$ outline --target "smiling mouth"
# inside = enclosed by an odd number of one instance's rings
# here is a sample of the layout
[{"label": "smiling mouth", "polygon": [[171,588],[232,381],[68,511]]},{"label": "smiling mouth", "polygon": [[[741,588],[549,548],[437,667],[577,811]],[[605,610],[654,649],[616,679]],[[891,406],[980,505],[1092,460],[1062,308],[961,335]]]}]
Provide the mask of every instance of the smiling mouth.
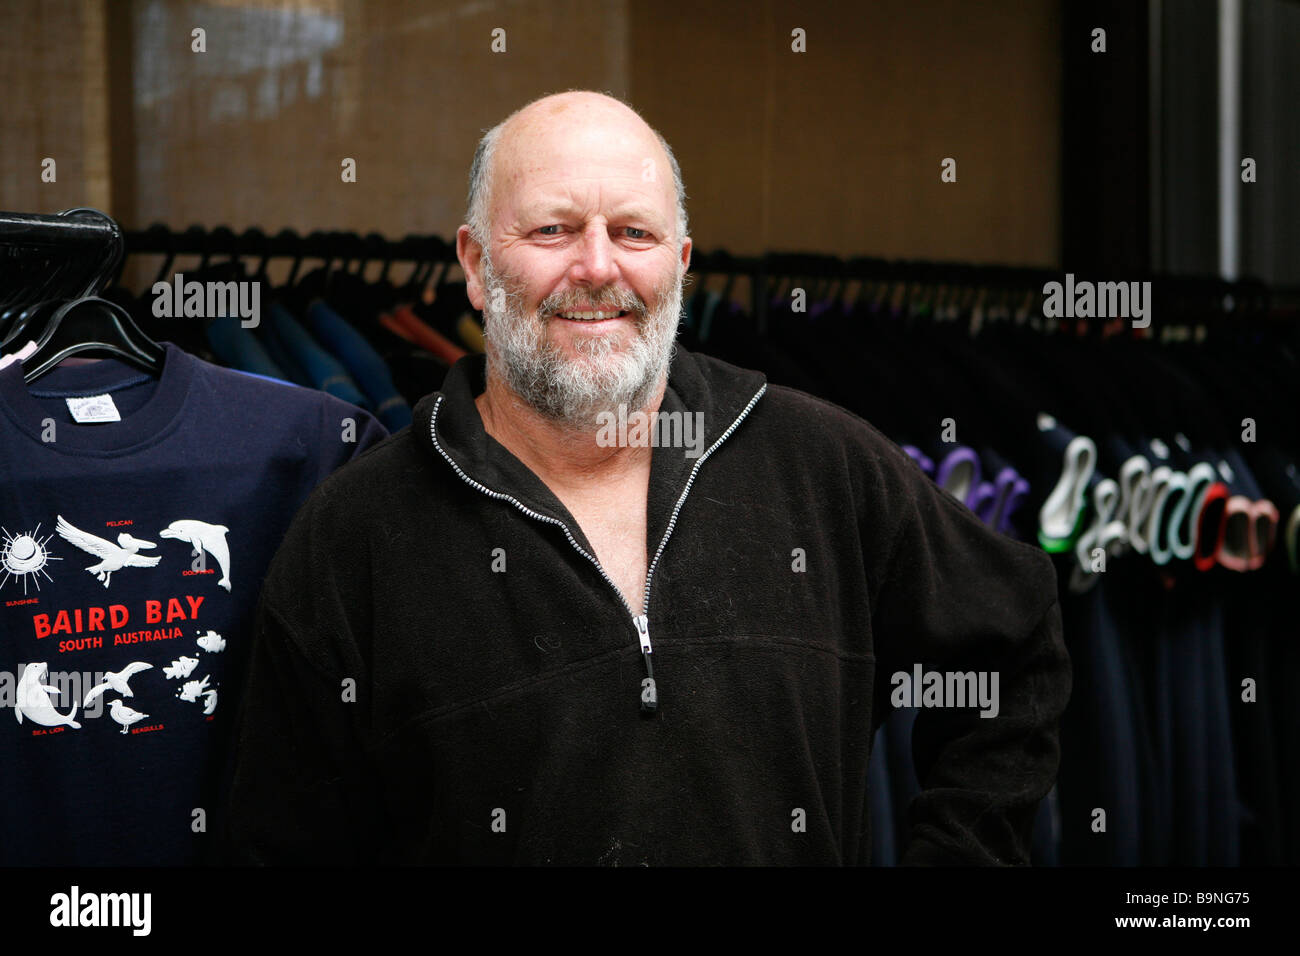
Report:
[{"label": "smiling mouth", "polygon": [[597,309],[593,310],[563,310],[553,313],[553,317],[560,318],[571,321],[586,322],[596,322],[627,317],[631,314],[627,310],[609,309]]}]

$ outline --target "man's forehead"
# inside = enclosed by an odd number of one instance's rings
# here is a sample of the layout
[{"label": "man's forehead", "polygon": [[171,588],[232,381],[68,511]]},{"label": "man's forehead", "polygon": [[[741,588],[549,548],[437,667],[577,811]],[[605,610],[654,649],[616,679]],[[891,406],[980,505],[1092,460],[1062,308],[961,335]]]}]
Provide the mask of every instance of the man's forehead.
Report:
[{"label": "man's forehead", "polygon": [[613,183],[576,179],[568,182],[552,182],[530,189],[524,186],[514,198],[513,205],[520,216],[539,218],[591,211],[622,218],[657,219],[665,212],[656,201],[658,197],[639,180]]},{"label": "man's forehead", "polygon": [[511,172],[505,179],[505,188],[499,198],[523,218],[539,218],[597,211],[610,216],[658,220],[667,215],[673,199],[658,181],[643,174],[644,166],[601,162],[581,164],[560,163],[550,164],[531,162],[525,167]]}]

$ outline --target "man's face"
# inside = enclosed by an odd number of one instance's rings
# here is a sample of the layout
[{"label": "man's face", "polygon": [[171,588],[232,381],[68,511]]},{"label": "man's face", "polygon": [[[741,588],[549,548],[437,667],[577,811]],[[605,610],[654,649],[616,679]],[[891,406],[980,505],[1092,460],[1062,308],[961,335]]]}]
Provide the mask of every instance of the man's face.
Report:
[{"label": "man's face", "polygon": [[549,419],[578,428],[595,428],[597,413],[625,404],[629,411],[641,409],[652,398],[668,366],[680,313],[684,270],[675,233],[675,199],[670,182],[643,176],[647,152],[658,163],[663,153],[632,134],[615,135],[596,125],[552,130],[527,139],[526,161],[503,158],[494,210],[499,226],[482,258],[485,329],[493,370],[527,403]]},{"label": "man's face", "polygon": [[598,413],[625,405],[629,411],[641,410],[652,397],[670,361],[683,296],[681,278],[674,270],[646,300],[636,293],[612,283],[593,290],[570,289],[553,292],[530,310],[526,279],[501,275],[485,256],[483,270],[487,299],[484,309],[485,335],[493,351],[497,370],[515,393],[546,418],[577,428],[595,427]]}]

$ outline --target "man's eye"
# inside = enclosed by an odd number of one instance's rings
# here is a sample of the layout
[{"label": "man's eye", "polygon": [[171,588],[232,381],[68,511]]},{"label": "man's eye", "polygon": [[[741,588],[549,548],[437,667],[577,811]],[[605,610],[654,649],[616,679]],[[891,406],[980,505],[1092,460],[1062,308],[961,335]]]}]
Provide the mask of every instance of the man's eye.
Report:
[{"label": "man's eye", "polygon": [[[558,235],[560,230],[564,227],[558,224],[556,225],[549,225],[541,227],[536,231],[544,235]],[[557,230],[554,232],[548,232],[548,230]]]},{"label": "man's eye", "polygon": [[629,238],[638,239],[647,238],[649,234],[647,230],[636,228],[638,227],[626,227],[629,234]]}]

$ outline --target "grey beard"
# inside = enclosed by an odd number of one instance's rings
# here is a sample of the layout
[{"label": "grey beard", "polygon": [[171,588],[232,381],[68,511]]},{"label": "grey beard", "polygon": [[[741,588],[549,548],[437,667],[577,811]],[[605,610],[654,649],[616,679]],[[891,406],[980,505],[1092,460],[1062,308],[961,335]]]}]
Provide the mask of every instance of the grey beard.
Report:
[{"label": "grey beard", "polygon": [[[546,298],[533,315],[523,313],[521,283],[496,271],[486,253],[481,261],[486,295],[484,314],[489,376],[497,375],[522,400],[546,419],[576,430],[596,429],[601,412],[615,412],[621,404],[629,412],[643,410],[655,393],[671,361],[681,309],[683,277],[673,276],[654,294],[659,307],[649,311],[639,297],[627,290],[605,288],[588,295],[575,290]],[[578,358],[570,359],[546,338],[546,325],[556,310],[585,302],[628,310],[635,322],[637,334],[622,352],[611,336],[594,337],[577,341]]]}]

